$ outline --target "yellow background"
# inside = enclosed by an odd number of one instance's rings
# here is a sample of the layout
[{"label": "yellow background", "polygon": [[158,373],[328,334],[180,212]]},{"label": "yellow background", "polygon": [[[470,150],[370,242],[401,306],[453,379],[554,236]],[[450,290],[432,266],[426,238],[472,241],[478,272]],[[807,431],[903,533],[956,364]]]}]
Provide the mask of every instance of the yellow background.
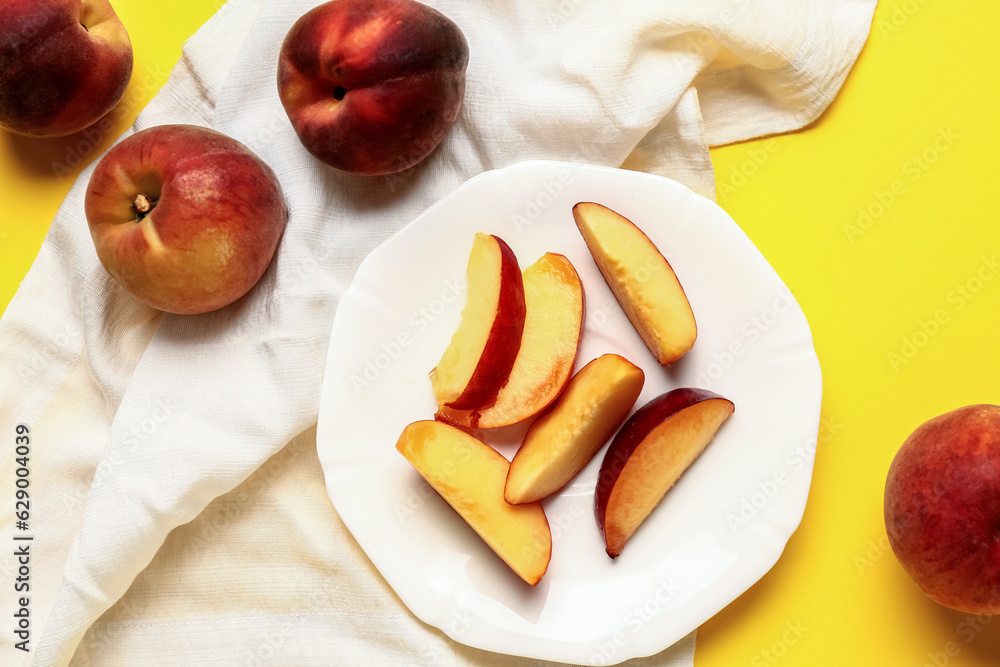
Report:
[{"label": "yellow background", "polygon": [[[881,509],[885,472],[899,444],[922,420],[968,403],[1000,403],[1000,360],[994,341],[1000,318],[1000,274],[977,283],[978,272],[1000,249],[1000,112],[1000,6],[986,2],[957,3],[940,0],[883,0],[876,12],[869,41],[834,104],[815,124],[797,133],[712,150],[720,202],[758,246],[796,296],[810,322],[824,374],[823,424],[812,488],[804,519],[773,571],[699,630],[696,667],[795,665],[993,666],[1000,655],[1000,624],[944,609],[924,598],[887,549]],[[185,39],[221,5],[221,1],[177,0],[166,12],[158,3],[118,0],[114,3],[132,38],[137,62],[131,85],[107,135],[38,142],[0,132],[0,307],[5,307],[32,263],[49,223],[77,173],[105,149],[165,81]]]}]

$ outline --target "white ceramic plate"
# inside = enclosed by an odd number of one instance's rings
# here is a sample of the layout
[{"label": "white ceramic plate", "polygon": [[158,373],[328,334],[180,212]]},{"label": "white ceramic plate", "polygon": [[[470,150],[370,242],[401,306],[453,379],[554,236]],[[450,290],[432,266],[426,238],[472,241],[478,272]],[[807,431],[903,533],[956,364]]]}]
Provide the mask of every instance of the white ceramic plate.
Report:
[{"label": "white ceramic plate", "polygon": [[[364,261],[338,309],[332,332],[319,420],[318,447],[330,497],[342,519],[389,584],[415,615],[463,644],[499,652],[580,664],[609,664],[656,653],[684,637],[742,593],[772,567],[801,519],[810,485],[821,403],[821,374],[806,319],[786,287],[752,243],[722,209],[672,180],[636,172],[556,162],[527,162],[473,178],[379,247]],[[461,319],[468,254],[476,231],[497,234],[512,247],[523,269],[547,251],[565,254],[576,267],[585,287],[587,317],[576,368],[608,351],[621,354],[643,368],[647,380],[636,407],[671,388],[701,385],[732,399],[737,410],[613,562],[607,556],[593,516],[593,491],[604,449],[561,494],[543,502],[553,534],[553,554],[547,573],[534,589],[524,584],[432,490],[393,447],[406,424],[433,416],[435,403],[428,377]],[[685,288],[699,325],[695,348],[667,370],[660,367],[645,348],[600,275],[574,223],[570,208],[579,201],[595,201],[613,208],[639,225],[667,257]],[[485,438],[510,459],[523,428],[512,427]]]}]

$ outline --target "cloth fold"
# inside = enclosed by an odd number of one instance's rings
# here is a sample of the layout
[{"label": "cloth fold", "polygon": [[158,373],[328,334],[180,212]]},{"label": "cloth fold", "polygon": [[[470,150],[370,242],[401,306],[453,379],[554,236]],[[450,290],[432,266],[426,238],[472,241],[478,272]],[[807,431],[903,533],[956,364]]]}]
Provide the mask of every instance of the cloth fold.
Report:
[{"label": "cloth fold", "polygon": [[[135,122],[134,130],[166,123],[191,123],[213,127],[243,142],[270,164],[281,180],[291,216],[278,253],[258,287],[233,306],[202,316],[161,315],[117,288],[98,263],[83,213],[83,195],[92,167],[83,172],[60,209],[31,271],[0,321],[0,364],[10,371],[0,380],[0,424],[27,424],[32,438],[33,559],[31,652],[0,646],[2,664],[66,665],[79,650],[75,664],[525,664],[461,646],[415,620],[384,585],[337,519],[318,478],[314,431],[329,331],[340,298],[367,252],[443,196],[477,173],[529,159],[565,160],[640,169],[674,178],[714,199],[709,145],[799,128],[815,119],[833,98],[865,41],[876,0],[776,0],[764,7],[746,0],[688,0],[653,6],[646,2],[472,3],[448,0],[429,2],[457,22],[469,40],[471,55],[463,112],[442,145],[423,163],[401,174],[367,179],[340,174],[315,161],[300,145],[278,101],[274,73],[281,41],[293,21],[318,2],[302,0],[230,0],[187,44],[166,85]],[[228,577],[215,589],[210,582],[182,599],[165,589],[202,565],[218,570],[227,559],[232,573],[255,572],[253,579]],[[194,557],[185,550],[184,531],[217,514],[230,507],[225,529]],[[691,664],[694,636],[643,664]],[[302,606],[288,600],[331,578],[338,583],[320,604]],[[289,489],[314,520],[277,505],[269,484]],[[13,486],[17,453],[8,437],[1,476]],[[262,576],[293,583],[247,597]],[[297,452],[296,464],[272,470],[285,451]],[[13,508],[0,509],[8,534],[15,532]],[[209,606],[186,598],[227,594]],[[126,621],[94,621],[121,613],[127,600]],[[168,608],[169,624],[146,623]],[[13,614],[15,602],[4,598],[0,613]],[[310,621],[283,632],[292,617]],[[15,568],[9,556],[1,566],[9,575]]]}]

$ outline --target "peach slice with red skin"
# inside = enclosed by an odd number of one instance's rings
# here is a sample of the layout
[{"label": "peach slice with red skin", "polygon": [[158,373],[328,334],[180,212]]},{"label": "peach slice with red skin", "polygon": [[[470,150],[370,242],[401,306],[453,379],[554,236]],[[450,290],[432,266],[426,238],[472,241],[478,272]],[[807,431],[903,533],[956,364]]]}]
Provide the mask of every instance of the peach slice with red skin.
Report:
[{"label": "peach slice with red skin", "polygon": [[575,375],[559,398],[529,428],[520,447],[513,458],[505,487],[505,500],[514,504],[538,501],[560,490],[583,469],[623,422],[640,394],[644,383],[644,371],[617,354],[606,354],[589,362]]},{"label": "peach slice with red skin", "polygon": [[472,428],[497,428],[518,423],[541,412],[559,396],[572,375],[584,321],[584,299],[583,286],[573,264],[563,255],[548,252],[523,272],[523,279],[526,313],[520,346],[506,383],[499,392],[493,405],[481,410],[457,410],[446,406],[439,408],[436,418],[455,425]]},{"label": "peach slice with red skin", "polygon": [[668,392],[650,401],[634,413],[619,431],[605,455],[598,478],[595,496],[595,510],[599,529],[605,538],[607,554],[615,559],[639,526],[655,508],[682,474],[706,448],[723,422],[735,411],[732,401],[710,391],[692,388],[680,388]]},{"label": "peach slice with red skin", "polygon": [[663,367],[673,363],[692,347],[697,337],[697,328],[692,309],[682,286],[669,263],[649,238],[630,220],[603,205],[582,201],[573,207],[574,219],[603,277],[647,347]]},{"label": "peach slice with red skin", "polygon": [[476,233],[467,268],[468,290],[461,321],[440,361],[430,374],[431,384],[440,408],[447,407],[463,410],[487,408],[494,403],[513,366],[520,347],[525,318],[525,298],[522,277],[515,254],[504,241],[496,236]]},{"label": "peach slice with red skin", "polygon": [[442,422],[426,420],[412,423],[406,427],[397,441],[396,448],[440,495],[517,575],[530,585],[536,585],[547,569],[551,554],[551,532],[543,509],[539,503],[512,505],[504,501],[503,490],[509,466],[507,460],[490,446],[465,432]]}]

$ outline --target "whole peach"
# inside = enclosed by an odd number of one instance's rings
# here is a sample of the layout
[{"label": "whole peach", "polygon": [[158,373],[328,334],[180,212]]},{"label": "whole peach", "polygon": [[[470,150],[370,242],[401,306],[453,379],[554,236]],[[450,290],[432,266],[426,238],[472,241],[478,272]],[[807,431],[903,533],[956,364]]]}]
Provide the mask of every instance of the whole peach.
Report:
[{"label": "whole peach", "polygon": [[293,24],[282,45],[277,78],[279,97],[302,144],[315,157],[338,170],[363,175],[382,175],[401,171],[423,160],[443,139],[457,117],[464,94],[469,51],[465,37],[456,24],[436,10],[413,0],[333,0],[308,11]]},{"label": "whole peach", "polygon": [[905,440],[889,468],[884,495],[884,518],[889,541],[901,565],[927,595],[942,605],[965,612],[979,614],[1000,614],[1000,405],[969,405],[932,418],[921,425]]},{"label": "whole peach", "polygon": [[94,169],[85,196],[85,211],[99,259],[114,280],[149,305],[168,312],[186,314],[207,312],[226,306],[247,293],[259,280],[272,258],[286,224],[287,210],[279,182],[273,171],[245,145],[215,130],[189,125],[163,125],[139,131],[110,149]]},{"label": "whole peach", "polygon": [[0,0],[0,126],[17,134],[42,137],[64,136],[81,130],[95,122],[115,106],[126,90],[133,68],[133,54],[128,34],[107,0]]}]

